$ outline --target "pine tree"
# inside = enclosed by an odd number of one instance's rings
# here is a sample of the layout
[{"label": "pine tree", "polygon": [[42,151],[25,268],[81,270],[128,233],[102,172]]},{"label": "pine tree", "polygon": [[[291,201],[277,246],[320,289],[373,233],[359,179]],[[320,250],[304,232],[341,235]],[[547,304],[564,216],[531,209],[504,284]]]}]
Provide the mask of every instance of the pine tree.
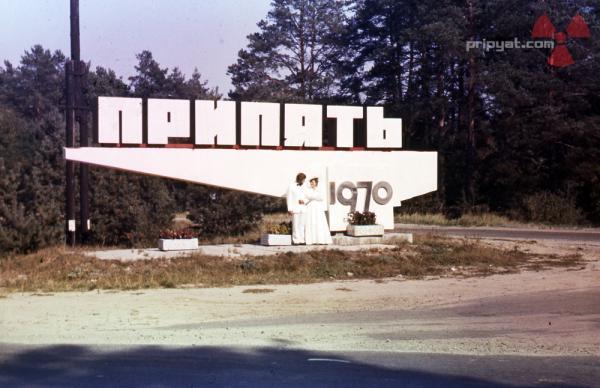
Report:
[{"label": "pine tree", "polygon": [[[600,71],[600,43],[593,39],[569,39],[568,48],[575,59],[575,64],[565,68],[551,68],[546,61],[552,50],[508,50],[504,52],[491,52],[486,55],[485,79],[493,112],[491,119],[493,149],[484,159],[482,168],[487,172],[480,181],[481,191],[493,207],[502,210],[509,208],[517,209],[532,198],[562,198],[564,203],[571,203],[585,211],[589,220],[595,222],[600,220],[598,194],[600,187],[597,177],[600,172],[600,166],[592,161],[598,158],[599,140],[595,133],[600,121],[600,112],[597,100],[600,90],[600,83],[595,75]],[[530,39],[534,22],[540,15],[547,14],[558,31],[565,31],[568,24],[577,13],[582,14],[592,31],[592,38],[599,30],[598,7],[583,1],[534,3],[519,0],[513,9],[505,9],[499,2],[487,10],[496,22],[495,33],[499,36],[511,34],[523,40]],[[575,217],[579,210],[574,207],[570,212]],[[564,213],[563,220],[571,217]],[[553,206],[550,199],[547,206]]]},{"label": "pine tree", "polygon": [[138,63],[135,67],[137,73],[129,78],[130,83],[129,87],[133,95],[140,97],[164,98],[165,97],[185,99],[217,99],[221,97],[217,88],[212,88],[207,87],[208,81],[203,81],[200,73],[196,67],[190,79],[186,79],[185,75],[176,67],[171,70],[167,68],[162,68],[158,62],[154,59],[150,51],[146,50],[136,55]]},{"label": "pine tree", "polygon": [[[0,146],[0,154],[4,159],[4,167],[9,171],[5,177],[0,176],[0,180],[6,178],[5,187],[14,187],[10,180],[16,179],[17,189],[11,196],[11,208],[16,211],[12,228],[24,234],[13,249],[24,250],[61,242],[63,234],[63,192],[64,160],[62,154],[62,149],[64,142],[64,122],[59,105],[62,100],[64,57],[60,52],[51,53],[40,46],[34,46],[31,51],[25,52],[20,65],[16,68],[5,61],[5,69],[0,69],[0,105],[2,120],[0,124],[0,135],[5,143]],[[26,228],[19,226],[18,219],[28,224]],[[16,178],[10,178],[11,174],[16,174]]]},{"label": "pine tree", "polygon": [[232,78],[234,89],[230,94],[231,99],[257,99],[263,101],[308,101],[328,98],[334,95],[337,89],[338,74],[337,61],[340,53],[340,47],[337,43],[346,25],[347,2],[332,0],[274,0],[266,18],[258,23],[259,32],[247,36],[248,47],[239,51],[237,62],[228,68],[228,73]]}]

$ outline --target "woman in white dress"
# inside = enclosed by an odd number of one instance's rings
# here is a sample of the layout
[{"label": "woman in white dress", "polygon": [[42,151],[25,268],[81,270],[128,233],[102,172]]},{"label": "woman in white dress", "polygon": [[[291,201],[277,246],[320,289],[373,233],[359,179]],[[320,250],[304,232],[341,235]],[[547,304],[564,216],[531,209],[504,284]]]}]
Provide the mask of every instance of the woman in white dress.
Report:
[{"label": "woman in white dress", "polygon": [[332,240],[329,227],[325,215],[325,199],[323,194],[318,187],[318,178],[312,178],[310,181],[310,188],[305,190],[305,195],[307,202],[306,206],[305,231],[305,239],[306,245],[319,244],[332,244]]}]

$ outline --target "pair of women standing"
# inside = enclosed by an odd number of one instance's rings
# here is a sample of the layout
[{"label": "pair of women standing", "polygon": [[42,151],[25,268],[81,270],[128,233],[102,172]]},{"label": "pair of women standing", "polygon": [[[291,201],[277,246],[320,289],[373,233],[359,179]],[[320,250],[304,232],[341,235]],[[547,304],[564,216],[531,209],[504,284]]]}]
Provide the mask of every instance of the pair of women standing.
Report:
[{"label": "pair of women standing", "polygon": [[318,244],[331,244],[332,240],[329,228],[325,214],[325,197],[318,186],[318,178],[312,178],[309,182],[311,187],[305,187],[304,182],[306,178],[305,174],[299,173],[296,178],[296,183],[292,184],[289,189],[287,195],[288,212],[293,216],[292,229],[292,240],[294,244],[305,244],[309,245]]}]

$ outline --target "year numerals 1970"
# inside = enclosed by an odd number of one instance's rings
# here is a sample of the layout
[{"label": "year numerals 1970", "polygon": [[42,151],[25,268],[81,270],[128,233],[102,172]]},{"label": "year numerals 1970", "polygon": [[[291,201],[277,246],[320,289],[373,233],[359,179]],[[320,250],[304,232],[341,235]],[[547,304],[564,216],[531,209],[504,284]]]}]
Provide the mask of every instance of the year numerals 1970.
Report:
[{"label": "year numerals 1970", "polygon": [[[359,181],[355,183],[348,181],[344,181],[336,187],[336,182],[330,182],[330,204],[334,205],[336,201],[345,206],[350,206],[350,212],[354,212],[356,208],[358,196],[358,189],[365,189],[366,191],[364,211],[369,211],[369,206],[372,198],[378,205],[385,205],[392,199],[393,193],[392,185],[385,181],[379,181],[374,185],[372,181]],[[345,191],[350,191],[351,196],[347,198],[344,194]],[[385,196],[380,195],[381,189],[385,190]]]}]

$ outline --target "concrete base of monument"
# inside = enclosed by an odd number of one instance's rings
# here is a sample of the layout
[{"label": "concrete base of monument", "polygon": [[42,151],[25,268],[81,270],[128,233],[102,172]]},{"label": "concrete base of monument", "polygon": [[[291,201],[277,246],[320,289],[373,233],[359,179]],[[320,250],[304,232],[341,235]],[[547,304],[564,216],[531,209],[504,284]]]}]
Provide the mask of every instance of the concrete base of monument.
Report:
[{"label": "concrete base of monument", "polygon": [[350,236],[339,233],[333,236],[332,237],[334,245],[341,246],[367,246],[374,244],[392,244],[402,240],[413,244],[413,233],[389,233],[382,236]]},{"label": "concrete base of monument", "polygon": [[350,236],[357,237],[383,236],[385,232],[384,231],[384,225],[377,224],[373,225],[348,225],[347,227],[346,234]]},{"label": "concrete base of monument", "polygon": [[299,253],[311,251],[328,250],[358,251],[372,249],[387,249],[394,248],[399,241],[405,241],[412,242],[412,233],[388,233],[382,237],[377,238],[341,236],[333,236],[334,244],[328,245],[263,246],[256,244],[233,244],[201,245],[198,249],[174,251],[162,251],[156,248],[144,249],[118,249],[86,252],[85,255],[103,260],[111,260],[130,261],[180,257],[195,254],[229,257],[234,258],[248,256],[262,256],[275,255],[288,252]]},{"label": "concrete base of monument", "polygon": [[187,250],[191,250],[198,249],[198,238],[192,238],[190,239],[158,239],[158,248],[162,251],[172,251]]},{"label": "concrete base of monument", "polygon": [[292,246],[292,235],[269,234],[262,234],[261,237],[260,244],[264,246]]}]

